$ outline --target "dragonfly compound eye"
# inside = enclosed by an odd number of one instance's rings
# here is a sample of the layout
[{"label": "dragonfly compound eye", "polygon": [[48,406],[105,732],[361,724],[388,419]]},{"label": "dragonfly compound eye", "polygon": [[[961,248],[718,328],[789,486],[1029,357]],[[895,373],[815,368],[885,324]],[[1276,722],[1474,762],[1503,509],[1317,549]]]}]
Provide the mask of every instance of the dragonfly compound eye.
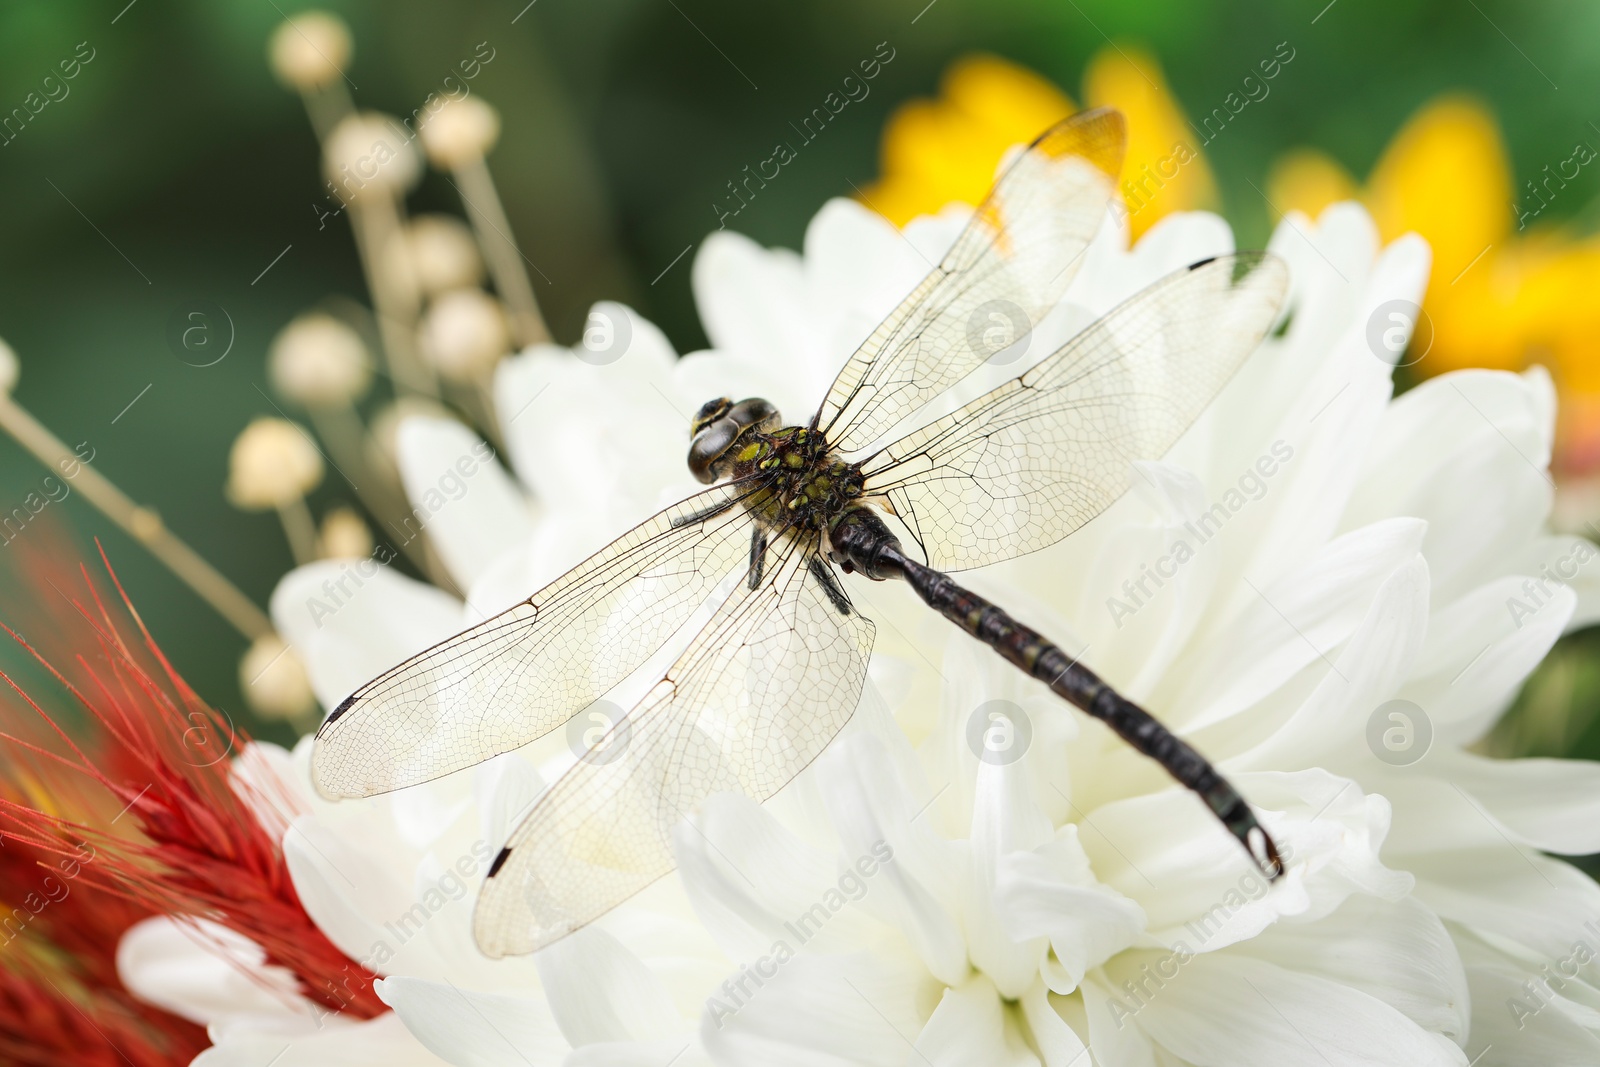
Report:
[{"label": "dragonfly compound eye", "polygon": [[712,422],[724,416],[734,406],[730,398],[723,397],[710,400],[703,404],[694,417],[691,424],[691,437],[696,436]]},{"label": "dragonfly compound eye", "polygon": [[693,434],[688,459],[690,470],[700,482],[711,484],[718,478],[714,468],[717,462],[747,431],[770,432],[781,425],[781,417],[776,407],[764,399],[750,398],[734,404],[725,399],[713,400],[702,406],[692,423]]}]

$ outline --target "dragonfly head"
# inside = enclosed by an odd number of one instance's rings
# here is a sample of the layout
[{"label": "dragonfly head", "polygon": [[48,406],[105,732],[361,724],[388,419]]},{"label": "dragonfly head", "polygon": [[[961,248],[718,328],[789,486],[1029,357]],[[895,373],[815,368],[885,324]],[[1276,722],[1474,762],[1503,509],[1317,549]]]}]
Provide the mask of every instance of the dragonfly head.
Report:
[{"label": "dragonfly head", "polygon": [[735,403],[728,398],[716,398],[702,405],[691,423],[692,438],[688,458],[690,470],[700,482],[709,484],[717,480],[717,464],[748,431],[770,432],[781,426],[781,417],[775,405],[761,398],[751,398]]}]

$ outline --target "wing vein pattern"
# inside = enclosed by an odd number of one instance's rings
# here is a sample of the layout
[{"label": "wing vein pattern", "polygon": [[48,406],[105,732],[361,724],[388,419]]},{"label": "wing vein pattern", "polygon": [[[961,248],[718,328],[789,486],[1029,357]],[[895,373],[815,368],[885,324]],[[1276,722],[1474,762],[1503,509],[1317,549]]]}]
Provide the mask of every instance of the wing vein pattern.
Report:
[{"label": "wing vein pattern", "polygon": [[522,602],[396,666],[353,693],[319,729],[313,758],[318,788],[332,796],[368,796],[429,780],[525,745],[557,727],[624,678],[660,648],[713,593],[721,579],[745,561],[752,518],[741,504],[751,487],[730,482],[701,492],[645,521]]},{"label": "wing vein pattern", "polygon": [[886,497],[934,567],[948,571],[974,568],[1044,548],[1073,532],[1116,500],[1130,485],[1133,461],[1160,459],[1190,426],[1261,341],[1275,319],[1287,289],[1287,271],[1281,260],[1267,253],[1251,252],[1219,257],[1168,276],[1112,310],[1029,371],[886,447],[862,464],[866,492]]},{"label": "wing vein pattern", "polygon": [[941,262],[874,331],[842,369],[816,417],[816,425],[839,452],[854,453],[873,445],[899,422],[981,366],[983,362],[1030,331],[1059,302],[1103,220],[1121,165],[1125,135],[1121,113],[1103,109],[1081,113],[1047,130],[1007,168]]},{"label": "wing vein pattern", "polygon": [[509,839],[500,869],[485,883],[474,919],[477,944],[492,956],[532,952],[600,916],[674,868],[671,831],[682,817],[715,792],[738,791],[762,801],[774,794],[817,757],[852,715],[860,698],[874,633],[871,622],[833,602],[810,568],[818,553],[815,538],[783,534],[774,540],[766,577],[754,591],[742,582],[667,674],[595,750],[608,756],[579,761],[551,787]]}]

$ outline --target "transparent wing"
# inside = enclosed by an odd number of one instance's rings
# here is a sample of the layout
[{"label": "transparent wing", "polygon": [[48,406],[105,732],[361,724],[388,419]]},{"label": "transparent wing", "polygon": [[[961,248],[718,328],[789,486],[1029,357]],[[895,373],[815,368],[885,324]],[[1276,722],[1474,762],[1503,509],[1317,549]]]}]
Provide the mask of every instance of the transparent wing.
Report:
[{"label": "transparent wing", "polygon": [[849,454],[872,445],[896,424],[1028,332],[1060,301],[1104,215],[1121,167],[1126,137],[1122,114],[1107,108],[1077,114],[1046,131],[1004,172],[945,258],[871,335],[842,369],[817,415],[817,425],[836,449]]},{"label": "transparent wing", "polygon": [[1252,251],[1203,261],[1163,279],[1123,303],[1029,371],[887,447],[863,464],[866,492],[886,497],[935,568],[957,570],[981,566],[1047,547],[1089,521],[1128,489],[1134,460],[1154,460],[1166,453],[1255,349],[1273,323],[1287,291],[1287,268],[1269,253]]},{"label": "transparent wing", "polygon": [[516,606],[421,653],[361,687],[341,704],[317,732],[312,761],[314,783],[329,796],[368,796],[435,778],[529,743],[560,725],[625,677],[663,645],[715,589],[719,581],[748,557],[751,518],[739,501],[750,489],[733,482],[698,494],[652,517]]},{"label": "transparent wing", "polygon": [[874,633],[872,623],[834,603],[813,571],[817,545],[780,541],[766,580],[753,592],[741,584],[671,670],[616,729],[542,796],[496,859],[478,901],[474,924],[479,947],[492,957],[533,952],[597,918],[672,869],[671,830],[683,815],[716,791],[740,791],[764,801],[818,756],[856,709]]}]

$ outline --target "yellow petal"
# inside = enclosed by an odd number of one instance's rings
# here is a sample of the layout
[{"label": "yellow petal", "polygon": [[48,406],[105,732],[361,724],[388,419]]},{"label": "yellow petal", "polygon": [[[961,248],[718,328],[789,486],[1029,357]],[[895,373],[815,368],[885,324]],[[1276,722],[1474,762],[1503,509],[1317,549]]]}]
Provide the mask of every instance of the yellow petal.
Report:
[{"label": "yellow petal", "polygon": [[1153,57],[1132,45],[1107,45],[1092,58],[1084,76],[1084,95],[1088,106],[1113,106],[1123,110],[1128,122],[1128,149],[1122,184],[1132,235],[1139,236],[1164,215],[1177,211],[1214,207],[1216,200],[1215,184],[1196,137],[1166,85],[1159,65]]},{"label": "yellow petal", "polygon": [[1266,193],[1273,208],[1281,212],[1299,211],[1315,219],[1326,207],[1334,203],[1355,199],[1358,193],[1355,181],[1343,167],[1329,155],[1314,149],[1297,149],[1283,156],[1275,163],[1268,176]]},{"label": "yellow petal", "polygon": [[960,58],[945,72],[938,100],[916,99],[899,107],[887,123],[881,144],[881,178],[863,191],[863,201],[899,225],[920,214],[932,214],[954,200],[976,205],[989,189],[1004,152],[1013,145],[1028,143],[1047,127],[1075,111],[1073,101],[1041,76],[994,56],[978,54]]},{"label": "yellow petal", "polygon": [[992,55],[974,54],[956,60],[947,71],[942,84],[942,92],[947,102],[990,130],[1005,143],[1002,148],[1031,141],[1046,128],[1077,110],[1071,98],[1045,78],[1023,67]]},{"label": "yellow petal", "polygon": [[1382,237],[1387,241],[1413,230],[1427,239],[1433,250],[1432,287],[1449,284],[1487,248],[1505,238],[1512,222],[1509,166],[1495,120],[1483,106],[1470,98],[1448,95],[1425,106],[1396,135],[1373,172],[1369,185],[1369,203]]}]

